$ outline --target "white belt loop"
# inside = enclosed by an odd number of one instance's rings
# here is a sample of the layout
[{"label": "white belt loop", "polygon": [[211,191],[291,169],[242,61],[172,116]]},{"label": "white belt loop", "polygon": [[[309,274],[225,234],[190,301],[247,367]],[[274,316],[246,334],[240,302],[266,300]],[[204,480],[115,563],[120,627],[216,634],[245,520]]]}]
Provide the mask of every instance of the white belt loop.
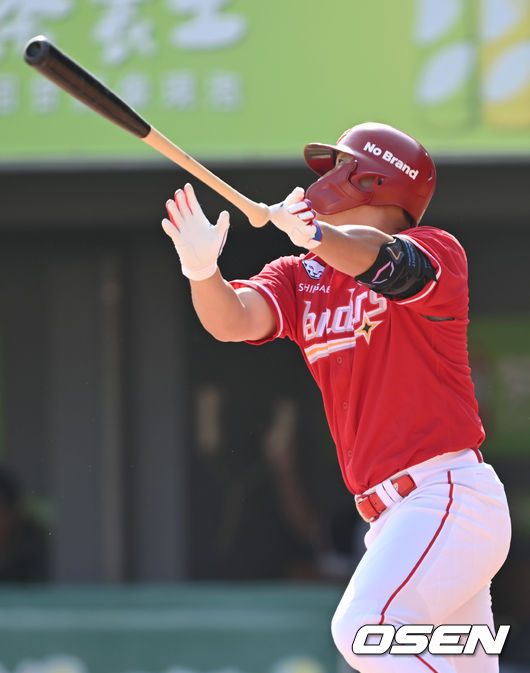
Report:
[{"label": "white belt loop", "polygon": [[[378,484],[375,488],[375,492],[379,497],[386,507],[389,507],[401,499],[396,492],[389,479],[388,479]],[[394,493],[397,498],[391,497],[389,491],[394,491]]]},{"label": "white belt loop", "polygon": [[388,496],[392,501],[394,503],[399,502],[403,500],[403,496],[401,496],[393,483],[391,479],[388,479],[384,481],[383,480],[382,485],[386,492]]}]

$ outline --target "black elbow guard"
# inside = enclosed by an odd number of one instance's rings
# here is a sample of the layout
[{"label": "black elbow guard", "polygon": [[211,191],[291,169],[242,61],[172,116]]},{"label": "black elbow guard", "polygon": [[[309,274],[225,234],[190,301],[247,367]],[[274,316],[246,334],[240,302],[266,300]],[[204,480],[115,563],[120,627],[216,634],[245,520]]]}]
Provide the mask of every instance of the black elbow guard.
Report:
[{"label": "black elbow guard", "polygon": [[374,263],[367,271],[355,277],[356,281],[374,291],[388,298],[405,299],[413,296],[419,292],[431,281],[436,279],[435,270],[427,255],[407,240],[396,238],[392,242],[386,243],[382,246]]}]

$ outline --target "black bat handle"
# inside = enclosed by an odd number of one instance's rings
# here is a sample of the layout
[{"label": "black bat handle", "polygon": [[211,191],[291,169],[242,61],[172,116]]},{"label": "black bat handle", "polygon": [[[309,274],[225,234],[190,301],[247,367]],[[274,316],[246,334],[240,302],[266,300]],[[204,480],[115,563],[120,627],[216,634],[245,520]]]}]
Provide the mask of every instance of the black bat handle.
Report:
[{"label": "black bat handle", "polygon": [[119,126],[140,138],[145,138],[152,128],[142,117],[119,97],[94,76],[56,47],[44,36],[40,35],[31,39],[27,44],[24,51],[24,58],[26,62],[61,88],[89,107]]}]

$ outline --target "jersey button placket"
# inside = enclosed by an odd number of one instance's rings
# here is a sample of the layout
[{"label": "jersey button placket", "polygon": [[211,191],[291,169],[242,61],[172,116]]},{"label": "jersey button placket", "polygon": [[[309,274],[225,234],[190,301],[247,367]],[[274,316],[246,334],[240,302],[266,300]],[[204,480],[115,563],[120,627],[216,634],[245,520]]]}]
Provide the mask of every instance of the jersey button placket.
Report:
[{"label": "jersey button placket", "polygon": [[336,361],[339,365],[342,364],[343,360],[341,356],[338,356],[336,359]]},{"label": "jersey button placket", "polygon": [[343,401],[342,404],[343,409],[345,409],[345,411],[348,407],[349,406],[347,401]]}]

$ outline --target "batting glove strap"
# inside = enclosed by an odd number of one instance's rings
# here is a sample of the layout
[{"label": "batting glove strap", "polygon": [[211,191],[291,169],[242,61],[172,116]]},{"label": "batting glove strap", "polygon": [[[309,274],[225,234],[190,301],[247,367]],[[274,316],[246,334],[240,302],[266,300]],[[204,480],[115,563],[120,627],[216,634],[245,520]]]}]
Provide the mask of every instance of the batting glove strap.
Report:
[{"label": "batting glove strap", "polygon": [[181,269],[184,276],[191,280],[198,281],[204,280],[214,275],[218,268],[217,262],[216,262],[201,269],[189,268],[181,263]]},{"label": "batting glove strap", "polygon": [[313,219],[313,223],[316,228],[316,232],[313,238],[313,239],[319,243],[322,241],[322,231],[319,223],[317,219]]},{"label": "batting glove strap", "polygon": [[322,232],[318,221],[315,219],[316,213],[312,210],[310,201],[304,199],[304,190],[298,186],[285,200],[283,203],[271,206],[271,220],[275,226],[286,233],[295,245],[309,249],[313,249],[320,245],[322,238]]}]

